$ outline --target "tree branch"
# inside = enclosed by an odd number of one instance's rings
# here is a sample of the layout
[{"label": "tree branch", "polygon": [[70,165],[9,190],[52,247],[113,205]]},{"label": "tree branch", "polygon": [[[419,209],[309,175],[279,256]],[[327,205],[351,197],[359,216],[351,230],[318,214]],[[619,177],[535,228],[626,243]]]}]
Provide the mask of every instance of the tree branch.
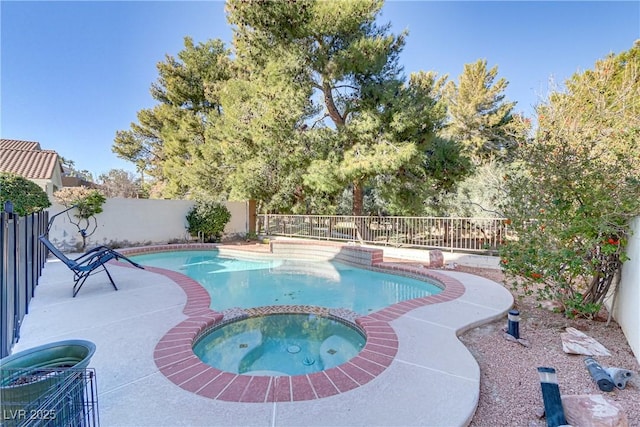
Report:
[{"label": "tree branch", "polygon": [[326,105],[329,117],[333,120],[336,126],[340,127],[344,126],[345,122],[344,117],[340,113],[335,103],[333,96],[332,89],[328,82],[323,82],[322,89],[324,95],[325,105]]},{"label": "tree branch", "polygon": [[311,127],[311,129],[315,128],[316,125],[321,122],[326,118],[330,116],[329,115],[328,113],[325,113],[322,117],[316,120]]}]

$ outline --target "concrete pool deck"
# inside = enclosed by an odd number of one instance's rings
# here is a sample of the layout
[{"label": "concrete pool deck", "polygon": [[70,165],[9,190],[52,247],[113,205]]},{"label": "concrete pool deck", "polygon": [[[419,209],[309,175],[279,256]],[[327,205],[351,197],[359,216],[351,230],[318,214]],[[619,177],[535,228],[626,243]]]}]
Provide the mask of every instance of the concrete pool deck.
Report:
[{"label": "concrete pool deck", "polygon": [[[97,349],[89,365],[97,371],[100,422],[105,426],[357,426],[464,426],[471,420],[478,402],[480,374],[478,365],[456,334],[504,315],[514,301],[505,287],[483,278],[465,273],[442,270],[437,272],[463,284],[461,296],[449,301],[429,304],[408,310],[388,322],[397,336],[397,352],[387,368],[374,378],[355,388],[326,397],[300,401],[272,401],[264,403],[231,402],[209,398],[185,390],[168,379],[158,367],[154,353],[158,344],[167,333],[190,316],[184,313],[189,298],[179,283],[180,277],[149,270],[140,270],[115,264],[109,268],[120,290],[116,293],[103,273],[89,279],[76,298],[71,298],[72,273],[60,262],[49,259],[21,329],[21,339],[13,348],[13,353],[43,344],[68,339],[84,339],[95,342]],[[311,393],[319,394],[312,386]]]}]

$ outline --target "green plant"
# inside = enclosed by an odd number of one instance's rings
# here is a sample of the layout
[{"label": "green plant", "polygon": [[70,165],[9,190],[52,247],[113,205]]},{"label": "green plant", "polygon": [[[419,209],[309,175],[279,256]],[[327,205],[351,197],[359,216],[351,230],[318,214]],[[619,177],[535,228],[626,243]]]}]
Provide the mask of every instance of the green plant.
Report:
[{"label": "green plant", "polygon": [[67,187],[54,193],[54,196],[58,202],[67,208],[74,206],[76,207],[73,217],[77,220],[72,219],[71,215],[67,211],[67,215],[71,223],[75,225],[82,237],[82,249],[86,248],[86,238],[92,235],[97,230],[97,221],[95,216],[103,211],[102,206],[106,200],[105,196],[98,190],[85,187]]},{"label": "green plant", "polygon": [[43,210],[51,205],[46,193],[35,183],[21,176],[9,173],[2,172],[0,175],[0,211],[4,211],[5,202],[9,201],[13,203],[13,211],[19,215],[23,216]]},{"label": "green plant", "polygon": [[539,298],[560,302],[566,316],[593,317],[600,309],[627,257],[625,250],[631,231],[630,221],[640,214],[640,148],[637,142],[640,134],[640,81],[636,77],[640,71],[640,42],[630,51],[598,61],[594,70],[575,75],[566,83],[567,92],[552,94],[547,102],[538,107],[539,127],[534,140],[518,147],[518,164],[525,173],[518,177],[504,176],[509,198],[503,209],[519,239],[507,243],[501,250],[502,266],[511,285]]},{"label": "green plant", "polygon": [[202,235],[205,241],[212,242],[218,242],[221,238],[225,227],[231,218],[231,214],[224,204],[210,200],[198,200],[189,212],[186,217],[188,224],[188,231],[192,237]]}]

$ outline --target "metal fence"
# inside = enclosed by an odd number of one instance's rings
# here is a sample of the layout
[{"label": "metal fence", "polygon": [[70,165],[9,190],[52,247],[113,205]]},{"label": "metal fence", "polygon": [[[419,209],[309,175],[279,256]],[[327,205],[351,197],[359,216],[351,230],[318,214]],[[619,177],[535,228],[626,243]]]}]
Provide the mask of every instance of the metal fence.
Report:
[{"label": "metal fence", "polygon": [[13,345],[19,338],[20,326],[24,315],[28,313],[28,304],[33,295],[46,260],[46,249],[38,240],[38,236],[46,232],[48,212],[41,212],[22,217],[12,213],[2,212],[0,216],[0,280],[1,284],[0,295],[0,358],[8,355]]},{"label": "metal fence", "polygon": [[47,368],[40,367],[32,369],[26,368],[0,369],[1,383],[0,392],[2,396],[2,427],[96,427],[100,425],[99,420],[98,404],[97,381],[95,370],[91,368]]},{"label": "metal fence", "polygon": [[416,247],[475,252],[495,254],[504,242],[515,237],[504,218],[438,217],[364,216],[296,215],[262,214],[258,216],[258,234],[340,241],[356,241],[361,243],[401,247]]}]

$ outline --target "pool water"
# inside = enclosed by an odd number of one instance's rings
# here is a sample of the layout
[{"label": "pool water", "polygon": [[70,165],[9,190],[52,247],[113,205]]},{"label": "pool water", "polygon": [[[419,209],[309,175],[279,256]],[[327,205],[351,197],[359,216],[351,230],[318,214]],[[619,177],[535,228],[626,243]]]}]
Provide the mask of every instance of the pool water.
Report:
[{"label": "pool water", "polygon": [[220,256],[217,251],[176,251],[139,255],[131,258],[144,265],[159,267],[181,272],[199,282],[211,294],[211,309],[219,311],[236,307],[245,308],[276,305],[312,305],[330,308],[346,308],[363,316],[402,301],[437,294],[443,290],[437,286],[420,280],[367,270],[340,263],[323,261],[306,261],[275,259],[261,260],[236,259]]},{"label": "pool water", "polygon": [[264,316],[252,317],[226,324],[209,332],[194,344],[194,352],[204,363],[231,373],[270,376],[303,375],[328,369],[344,363],[358,354],[364,346],[365,338],[359,331],[337,320],[311,314],[273,314]]}]

